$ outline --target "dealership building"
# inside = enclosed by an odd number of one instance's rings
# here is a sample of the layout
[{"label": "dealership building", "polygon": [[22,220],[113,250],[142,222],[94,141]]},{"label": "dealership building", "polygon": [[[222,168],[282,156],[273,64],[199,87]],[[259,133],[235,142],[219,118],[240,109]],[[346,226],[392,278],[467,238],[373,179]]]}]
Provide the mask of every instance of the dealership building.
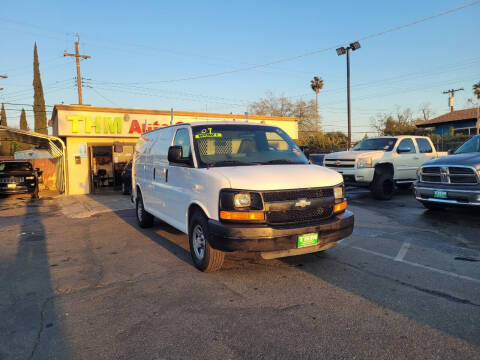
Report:
[{"label": "dealership building", "polygon": [[290,117],[281,117],[240,114],[226,114],[138,109],[98,107],[82,105],[55,105],[50,123],[53,129],[53,136],[60,138],[65,144],[65,194],[87,194],[102,191],[110,191],[120,185],[120,174],[126,163],[133,157],[136,141],[142,133],[173,124],[188,123],[203,121],[237,121],[268,124],[282,128],[293,139],[298,139],[298,119]]}]

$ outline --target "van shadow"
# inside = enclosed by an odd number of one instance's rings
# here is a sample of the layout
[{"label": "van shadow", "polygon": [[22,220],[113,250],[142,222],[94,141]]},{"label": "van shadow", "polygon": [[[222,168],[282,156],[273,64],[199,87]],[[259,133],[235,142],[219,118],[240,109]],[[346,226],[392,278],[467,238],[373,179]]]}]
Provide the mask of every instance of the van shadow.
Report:
[{"label": "van shadow", "polygon": [[35,201],[31,200],[25,204],[25,214],[19,217],[22,221],[18,237],[15,257],[6,260],[5,272],[2,277],[2,287],[7,290],[4,294],[0,295],[2,306],[0,328],[0,358],[42,359],[47,358],[68,358],[67,348],[65,340],[61,317],[57,311],[55,301],[55,294],[51,286],[51,277],[48,259],[46,230],[42,220],[42,215]]},{"label": "van shadow", "polygon": [[188,237],[182,232],[164,222],[155,218],[153,227],[151,228],[143,229],[138,226],[135,213],[135,210],[120,210],[114,212],[118,217],[121,220],[127,224],[135,228],[145,236],[155,243],[163,248],[188,265],[193,266],[189,250]]}]

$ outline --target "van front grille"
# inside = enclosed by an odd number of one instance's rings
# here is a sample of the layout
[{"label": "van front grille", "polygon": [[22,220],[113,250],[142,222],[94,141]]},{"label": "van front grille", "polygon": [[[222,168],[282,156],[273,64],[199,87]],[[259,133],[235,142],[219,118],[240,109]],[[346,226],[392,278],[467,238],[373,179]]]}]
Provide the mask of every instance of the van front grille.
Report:
[{"label": "van front grille", "polygon": [[322,198],[333,197],[333,188],[317,188],[313,189],[307,189],[289,190],[273,191],[269,191],[263,192],[263,196],[264,202],[294,201],[300,199],[313,199]]},{"label": "van front grille", "polygon": [[330,217],[333,211],[333,207],[316,207],[318,208],[295,210],[277,211],[267,212],[266,215],[267,222],[271,224],[301,224],[310,223]]}]

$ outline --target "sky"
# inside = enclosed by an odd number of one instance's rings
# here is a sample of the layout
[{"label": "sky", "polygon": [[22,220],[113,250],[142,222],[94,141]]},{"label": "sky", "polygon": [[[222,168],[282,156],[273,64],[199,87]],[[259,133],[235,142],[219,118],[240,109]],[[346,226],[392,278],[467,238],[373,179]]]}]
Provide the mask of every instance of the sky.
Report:
[{"label": "sky", "polygon": [[[33,45],[37,42],[41,75],[48,110],[58,103],[77,104],[75,58],[63,56],[64,51],[74,52],[75,33],[80,34],[80,53],[92,57],[80,63],[84,80],[83,103],[98,106],[231,113],[244,113],[251,102],[259,100],[269,92],[296,100],[301,99],[310,100],[316,97],[309,84],[314,75],[324,79],[324,86],[319,95],[319,110],[324,131],[347,131],[346,80],[346,56],[336,56],[335,48],[361,39],[361,48],[351,54],[352,133],[354,139],[373,134],[372,119],[379,114],[410,108],[416,115],[421,105],[428,103],[436,116],[448,111],[448,96],[441,92],[453,88],[465,88],[454,96],[456,109],[470,107],[468,99],[473,98],[472,85],[480,80],[480,48],[477,43],[480,26],[480,1],[441,0],[367,1],[257,1],[95,1],[85,0],[81,2],[3,0],[0,21],[0,74],[8,74],[8,79],[0,79],[0,102],[6,102],[8,125],[18,127],[21,107],[25,107],[29,124],[33,128],[33,88]],[[476,5],[374,37],[369,36],[471,3]],[[274,62],[267,66],[254,66]]]}]

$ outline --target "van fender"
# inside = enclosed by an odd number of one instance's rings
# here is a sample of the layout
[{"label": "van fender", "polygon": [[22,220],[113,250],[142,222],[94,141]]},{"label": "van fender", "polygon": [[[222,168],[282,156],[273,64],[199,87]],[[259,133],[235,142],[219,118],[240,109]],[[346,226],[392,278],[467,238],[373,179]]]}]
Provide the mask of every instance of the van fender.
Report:
[{"label": "van fender", "polygon": [[207,218],[212,219],[211,215],[204,204],[200,203],[198,200],[194,200],[194,201],[190,203],[187,209],[185,220],[186,219],[185,225],[186,223],[187,234],[188,230],[190,218],[193,212],[196,208],[198,208],[203,211]]}]

